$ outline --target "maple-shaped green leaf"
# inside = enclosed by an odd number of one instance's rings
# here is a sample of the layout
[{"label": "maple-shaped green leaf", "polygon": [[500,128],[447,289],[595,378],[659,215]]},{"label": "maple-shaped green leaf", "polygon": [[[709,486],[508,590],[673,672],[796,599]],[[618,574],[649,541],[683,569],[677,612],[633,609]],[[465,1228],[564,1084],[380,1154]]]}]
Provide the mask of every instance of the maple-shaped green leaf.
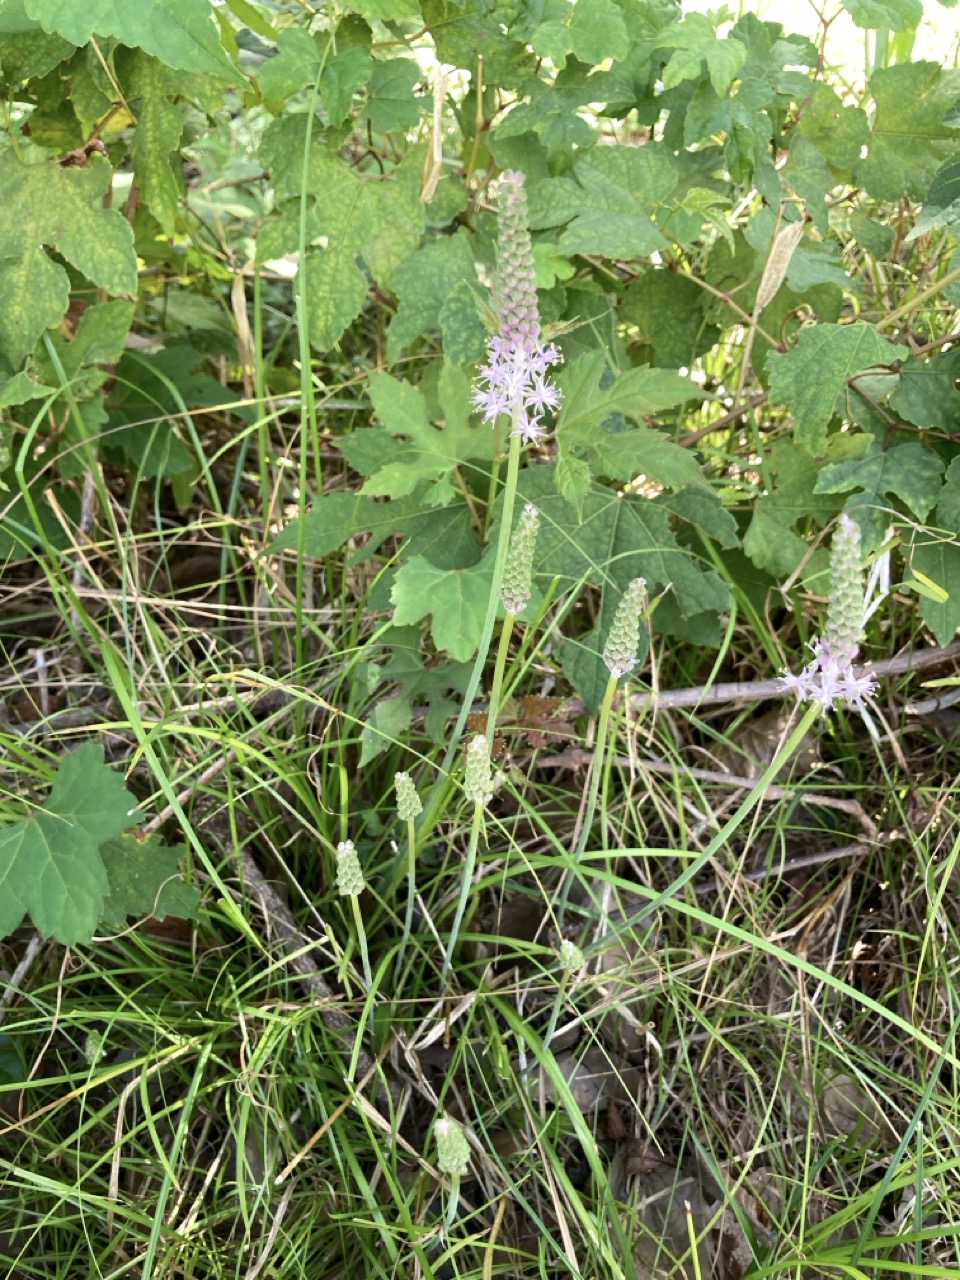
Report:
[{"label": "maple-shaped green leaf", "polygon": [[369,559],[391,535],[403,535],[407,554],[423,556],[439,568],[462,568],[476,562],[479,557],[479,547],[473,529],[471,511],[465,502],[452,503],[446,507],[430,509],[417,495],[384,503],[349,491],[339,491],[318,497],[302,521],[294,520],[287,524],[268,550],[268,554],[302,547],[303,555],[321,559],[337,550],[356,534],[369,533],[369,538],[364,547],[351,558],[354,562]]},{"label": "maple-shaped green leaf", "polygon": [[581,113],[595,100],[596,91],[577,81],[569,85],[563,83],[561,74],[551,83],[540,79],[529,80],[523,87],[524,100],[502,117],[494,133],[495,144],[530,133],[535,134],[550,155],[574,156],[577,149],[583,150],[592,146],[596,139],[593,129]]},{"label": "maple-shaped green leaf", "polygon": [[393,289],[396,272],[419,247],[425,224],[425,209],[420,193],[423,170],[424,154],[421,148],[412,148],[400,164],[394,168],[388,178],[371,180],[364,185],[371,212],[361,246],[362,257],[373,278],[382,289]]},{"label": "maple-shaped green leaf", "polygon": [[[135,303],[115,299],[104,303],[95,303],[84,310],[73,337],[69,339],[61,332],[55,331],[49,337],[64,373],[70,382],[73,395],[78,399],[87,400],[116,372],[111,368],[123,355],[135,310]],[[56,384],[60,377],[54,362],[46,350],[40,349],[35,361],[36,368],[43,380]]]},{"label": "maple-shaped green leaf", "polygon": [[822,235],[826,235],[829,230],[829,217],[826,196],[835,184],[830,168],[815,144],[797,133],[792,140],[787,162],[782,171],[785,181],[802,199],[813,222]]},{"label": "maple-shaped green leaf", "polygon": [[840,95],[831,86],[818,81],[804,107],[796,129],[796,134],[810,141],[830,165],[842,169],[851,168],[859,161],[862,149],[869,135],[869,126],[866,113],[858,106],[845,104]]},{"label": "maple-shaped green leaf", "polygon": [[960,96],[960,71],[944,68],[936,62],[916,62],[877,69],[870,78],[869,87],[877,105],[866,157],[856,171],[855,178],[872,195],[880,199],[895,201],[905,196],[922,200],[940,164],[960,147],[960,132],[947,116]]},{"label": "maple-shaped green leaf", "polygon": [[791,409],[794,416],[794,435],[797,442],[813,454],[821,452],[825,444],[827,428],[847,390],[849,379],[872,367],[892,364],[901,355],[901,349],[883,337],[869,324],[859,322],[845,325],[820,324],[803,329],[793,350],[784,354],[772,352],[766,357],[772,395]]},{"label": "maple-shaped green leaf", "polygon": [[263,62],[259,73],[260,85],[265,98],[276,101],[281,101],[316,81],[321,66],[322,54],[318,39],[302,27],[289,27],[281,31],[277,40],[277,54]]},{"label": "maple-shaped green leaf", "polygon": [[454,471],[470,459],[492,459],[494,436],[489,426],[469,424],[469,383],[458,367],[447,364],[443,376],[448,381],[444,398],[445,425],[437,427],[430,423],[423,394],[418,388],[385,374],[371,374],[368,385],[375,412],[391,435],[407,442],[393,459],[385,462],[370,475],[360,490],[365,495],[398,498],[411,494],[422,482],[433,481],[423,500],[430,505],[445,506],[457,496],[459,489],[454,483]]},{"label": "maple-shaped green leaf", "polygon": [[388,357],[394,362],[404,347],[425,332],[439,328],[441,310],[448,295],[461,283],[476,285],[476,270],[468,236],[462,232],[424,244],[416,253],[411,254],[394,275],[393,287],[399,298],[399,305],[388,329]]},{"label": "maple-shaped green leaf", "polygon": [[10,150],[0,157],[0,203],[18,214],[0,223],[0,334],[11,363],[18,364],[43,330],[57,324],[66,310],[69,281],[64,267],[48,258],[40,245],[54,248],[92,282],[113,295],[135,296],[137,291],[137,262],[130,225],[119,211],[102,208],[102,200],[111,185],[112,167],[97,154],[90,157],[89,167],[65,167],[48,163],[25,165]]},{"label": "maple-shaped green leaf", "polygon": [[705,486],[707,482],[694,455],[674,443],[663,433],[644,427],[639,427],[629,430],[616,432],[601,430],[584,453],[594,474],[616,480],[632,480],[641,478],[656,481],[672,489],[688,486]]},{"label": "maple-shaped green leaf", "polygon": [[327,61],[323,67],[319,88],[320,101],[332,127],[339,127],[347,117],[356,92],[369,81],[374,65],[372,58],[366,49],[354,46],[343,49]]},{"label": "maple-shaped green leaf", "polygon": [[565,255],[584,253],[631,259],[648,255],[668,244],[654,220],[658,209],[667,213],[666,200],[678,185],[677,163],[668,148],[655,142],[641,148],[597,148],[577,160],[570,175],[538,183],[530,191],[530,224],[533,229],[567,224],[558,241],[558,251]]},{"label": "maple-shaped green leaf", "polygon": [[556,432],[565,458],[572,450],[583,451],[594,473],[625,480],[642,474],[672,487],[706,484],[695,457],[644,424],[631,431],[609,430],[605,423],[617,414],[643,424],[645,419],[663,409],[703,396],[691,381],[674,372],[648,367],[632,369],[615,377],[608,385],[603,385],[608,362],[603,350],[582,355],[564,370],[559,380],[565,394]]},{"label": "maple-shaped green leaf", "polygon": [[0,829],[0,937],[12,932],[28,911],[38,932],[68,945],[91,941],[110,885],[98,847],[137,823],[136,802],[124,785],[122,775],[105,765],[103,747],[87,743],[62,758],[46,804],[26,819]]},{"label": "maple-shaped green leaf", "polygon": [[890,407],[904,420],[922,427],[942,429],[952,434],[960,432],[960,391],[957,386],[960,375],[960,352],[955,350],[933,355],[925,359],[910,355],[901,368],[897,387],[890,399]]},{"label": "maple-shaped green leaf", "polygon": [[[770,479],[769,489],[756,500],[752,518],[743,540],[743,550],[757,566],[778,578],[788,578],[809,555],[810,545],[806,527],[811,520],[816,528],[823,528],[838,512],[842,501],[833,495],[817,495],[816,486],[823,462],[788,439],[779,439],[771,444],[766,462],[766,474]],[[867,435],[838,434],[828,438],[825,448],[827,461],[834,462],[862,458],[872,441]],[[822,554],[814,569],[817,573],[825,565],[826,557]],[[804,536],[797,532],[798,522],[804,526]]]},{"label": "maple-shaped green leaf", "polygon": [[21,5],[16,7],[7,4],[0,11],[0,83],[13,88],[28,80],[45,76],[75,52],[75,46],[61,37],[45,33],[38,22],[27,17]]},{"label": "maple-shaped green leaf", "polygon": [[818,494],[843,493],[853,490],[859,491],[845,504],[860,524],[866,550],[871,550],[883,541],[892,518],[890,511],[891,499],[899,502],[922,522],[938,500],[943,461],[917,443],[895,445],[887,450],[872,440],[863,458],[823,466],[814,490]]},{"label": "maple-shaped green leaf", "polygon": [[450,291],[440,310],[439,323],[443,339],[444,356],[448,361],[463,366],[478,362],[484,354],[489,335],[481,310],[479,292],[476,286],[463,280]]},{"label": "maple-shaped green leaf", "polygon": [[114,37],[122,44],[141,49],[176,69],[216,76],[245,87],[246,81],[227,56],[221,43],[209,0],[81,0],[23,0],[26,14],[37,21],[46,32],[58,34],[78,47],[87,44],[93,36]]},{"label": "maple-shaped green leaf", "polygon": [[544,8],[542,19],[530,40],[530,45],[538,56],[550,58],[558,67],[564,67],[567,55],[571,53],[582,63],[591,68],[608,59],[615,60],[623,59],[629,51],[629,36],[621,9],[611,0],[579,0],[575,5],[568,0],[551,0]]},{"label": "maple-shaped green leaf", "polygon": [[492,584],[493,556],[489,553],[479,564],[460,570],[441,570],[420,556],[413,556],[397,571],[391,593],[391,600],[394,605],[394,623],[399,626],[414,623],[429,615],[432,619],[431,631],[434,644],[457,661],[465,662],[475,654],[480,641]]},{"label": "maple-shaped green leaf", "polygon": [[58,325],[66,312],[69,302],[69,279],[62,267],[52,262],[39,243],[24,249],[19,259],[0,259],[0,349],[11,366],[18,366],[32,350],[43,332]]},{"label": "maple-shaped green leaf", "polygon": [[657,365],[675,369],[680,366],[690,366],[715,343],[720,329],[706,322],[705,305],[709,296],[703,288],[692,279],[677,272],[654,268],[646,271],[624,292],[618,314],[620,320],[636,327],[638,341],[652,347]]},{"label": "maple-shaped green leaf", "polygon": [[843,5],[857,26],[864,29],[884,29],[896,32],[914,30],[923,19],[923,7],[922,0],[842,0]]},{"label": "maple-shaped green leaf", "polygon": [[307,330],[311,345],[319,352],[327,352],[337,343],[352,321],[360,314],[368,293],[368,280],[356,264],[355,257],[348,243],[341,241],[325,249],[311,250],[306,256],[298,280],[305,293],[307,318]]},{"label": "maple-shaped green leaf", "polygon": [[663,72],[663,85],[668,90],[686,80],[699,80],[705,62],[712,85],[718,94],[724,94],[747,59],[747,50],[740,41],[732,39],[719,39],[714,25],[706,15],[698,13],[688,13],[681,22],[670,26],[656,37],[656,47],[675,49]]},{"label": "maple-shaped green leaf", "polygon": [[576,510],[578,520],[582,519],[582,504],[592,485],[593,478],[590,465],[583,459],[564,453],[558,458],[554,473],[557,490]]},{"label": "maple-shaped green leaf", "polygon": [[721,497],[711,490],[698,487],[686,487],[675,493],[663,493],[653,501],[704,533],[725,549],[737,547],[740,541],[737,522],[733,515],[724,506]]},{"label": "maple-shaped green leaf", "polygon": [[420,120],[421,104],[425,101],[414,96],[414,87],[424,77],[418,63],[408,58],[395,58],[384,62],[376,62],[373,66],[368,86],[369,96],[366,111],[373,129],[383,133],[406,130],[416,127]]},{"label": "maple-shaped green leaf", "polygon": [[182,845],[168,847],[155,833],[143,839],[134,833],[125,833],[104,842],[100,847],[100,854],[109,880],[109,892],[103,903],[101,920],[112,929],[121,929],[129,916],[149,916],[162,921],[167,915],[186,919],[195,918],[200,899],[200,890],[183,882],[178,866],[187,849]]},{"label": "maple-shaped green leaf", "polygon": [[[26,403],[33,399],[42,398],[52,393],[55,388],[36,381],[34,377],[23,370],[10,377],[0,381],[0,407],[15,406]],[[2,317],[2,307],[0,307],[0,317]],[[0,326],[0,335],[4,332]]]},{"label": "maple-shaped green leaf", "polygon": [[478,49],[483,49],[486,81],[515,91],[535,67],[535,56],[525,43],[519,42],[505,27],[503,6],[496,0],[482,0],[466,5],[460,0],[422,0],[419,6],[425,25],[429,28],[438,61],[459,67],[472,66]]},{"label": "maple-shaped green leaf", "polygon": [[412,722],[414,704],[427,704],[424,730],[433,741],[440,743],[444,740],[447,721],[458,711],[460,703],[451,699],[450,692],[461,696],[465,693],[472,669],[472,663],[457,663],[447,660],[433,661],[424,665],[419,628],[393,626],[384,634],[383,645],[390,656],[384,664],[370,663],[376,687],[390,687],[394,692],[378,701],[368,715],[361,737],[361,763],[367,763],[388,748],[403,735]]},{"label": "maple-shaped green leaf", "polygon": [[947,159],[934,176],[924,201],[922,210],[907,240],[912,241],[933,230],[960,227],[960,150],[954,155]]}]

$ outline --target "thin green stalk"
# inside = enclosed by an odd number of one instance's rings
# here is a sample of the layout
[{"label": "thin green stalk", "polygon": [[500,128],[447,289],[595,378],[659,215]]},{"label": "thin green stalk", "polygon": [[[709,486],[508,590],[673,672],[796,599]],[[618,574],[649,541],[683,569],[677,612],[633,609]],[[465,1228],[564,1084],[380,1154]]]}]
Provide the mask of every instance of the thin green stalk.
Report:
[{"label": "thin green stalk", "polygon": [[451,929],[441,973],[441,981],[445,983],[449,974],[460,930],[466,910],[476,866],[480,833],[483,822],[483,804],[475,803],[469,844],[454,921]]},{"label": "thin green stalk", "polygon": [[[444,778],[450,770],[482,679],[495,624],[500,592],[513,523],[513,512],[515,504],[521,452],[521,438],[511,434],[507,476],[505,483],[497,549],[490,594],[476,659],[453,732],[441,765],[438,783],[433,789],[424,826],[428,830],[432,822],[436,796]],[[487,717],[496,722],[497,707],[491,697]]]},{"label": "thin green stalk", "polygon": [[416,837],[415,822],[412,818],[406,822],[408,854],[407,863],[407,899],[402,938],[397,957],[397,973],[401,972],[404,954],[412,932],[413,915],[416,892]]},{"label": "thin green stalk", "polygon": [[365,986],[368,993],[373,990],[373,983],[364,924],[360,909],[358,897],[351,895],[350,900],[359,943]]},{"label": "thin green stalk", "polygon": [[590,769],[588,795],[573,853],[573,866],[564,873],[561,884],[561,895],[556,910],[558,925],[562,923],[573,877],[588,843],[596,811],[603,765],[609,731],[611,711],[618,684],[618,675],[610,674],[599,711],[598,726],[595,747]]},{"label": "thin green stalk", "polygon": [[499,706],[507,657],[515,616],[507,611],[501,632],[495,664],[485,727],[486,738],[492,743],[495,734],[497,710]]}]

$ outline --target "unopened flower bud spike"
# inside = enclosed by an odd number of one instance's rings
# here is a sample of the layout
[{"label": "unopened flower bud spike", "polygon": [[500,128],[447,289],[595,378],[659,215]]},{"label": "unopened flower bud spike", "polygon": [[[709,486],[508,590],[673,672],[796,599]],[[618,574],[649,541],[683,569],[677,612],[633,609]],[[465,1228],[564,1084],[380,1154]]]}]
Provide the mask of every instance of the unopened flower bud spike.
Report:
[{"label": "unopened flower bud spike", "polygon": [[505,617],[500,636],[495,664],[485,729],[487,738],[492,742],[496,735],[495,717],[499,707],[515,616],[526,608],[532,592],[533,565],[539,522],[539,512],[533,504],[526,503],[510,542],[499,596],[505,610]]},{"label": "unopened flower bud spike", "polygon": [[338,892],[341,896],[349,898],[351,906],[360,949],[365,984],[368,992],[372,991],[373,984],[364,925],[359,905],[359,897],[364,887],[364,880],[358,857],[353,842],[348,840],[338,843],[336,876]]},{"label": "unopened flower bud spike", "polygon": [[444,1229],[449,1230],[455,1218],[459,1200],[460,1180],[469,1167],[470,1148],[462,1126],[450,1116],[444,1115],[435,1123],[434,1134],[437,1144],[437,1165],[440,1171],[450,1178],[449,1194],[444,1219]]}]

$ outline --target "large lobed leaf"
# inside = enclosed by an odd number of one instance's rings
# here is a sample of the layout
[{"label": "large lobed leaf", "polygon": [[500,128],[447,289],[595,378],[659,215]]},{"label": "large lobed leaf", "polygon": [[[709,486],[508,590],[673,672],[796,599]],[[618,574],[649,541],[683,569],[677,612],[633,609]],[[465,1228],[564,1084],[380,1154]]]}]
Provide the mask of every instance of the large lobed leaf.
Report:
[{"label": "large lobed leaf", "polygon": [[0,829],[0,937],[9,934],[29,912],[39,933],[69,945],[91,940],[111,886],[98,847],[136,824],[135,800],[126,789],[121,775],[105,765],[103,747],[85,744],[62,759],[46,805],[24,820]]},{"label": "large lobed leaf", "polygon": [[78,47],[84,45],[94,36],[113,37],[123,44],[143,50],[176,69],[213,75],[245,86],[246,81],[227,56],[220,41],[209,0],[24,0],[26,15],[38,21],[46,32],[58,34]]}]

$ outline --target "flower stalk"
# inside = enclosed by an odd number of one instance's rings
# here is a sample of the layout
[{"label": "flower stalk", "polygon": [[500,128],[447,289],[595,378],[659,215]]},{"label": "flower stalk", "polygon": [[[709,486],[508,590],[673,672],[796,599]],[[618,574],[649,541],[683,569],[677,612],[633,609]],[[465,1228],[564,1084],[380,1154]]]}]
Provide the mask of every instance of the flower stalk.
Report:
[{"label": "flower stalk", "polygon": [[[524,175],[516,170],[501,174],[496,300],[499,317],[499,332],[488,344],[487,361],[481,368],[472,401],[487,423],[498,423],[503,416],[510,420],[510,443],[492,585],[474,667],[441,769],[442,775],[448,775],[480,684],[490,648],[506,566],[516,498],[522,445],[539,442],[544,436],[543,414],[559,407],[561,396],[547,371],[562,359],[556,347],[543,341],[537,300],[535,268],[529,231]],[[499,687],[490,698],[487,725],[491,735],[497,719]]]},{"label": "flower stalk", "polygon": [[[611,714],[619,680],[633,669],[639,658],[646,584],[644,578],[636,578],[629,585],[617,607],[603,652],[603,661],[610,673],[600,707],[594,753],[590,765],[587,802],[578,819],[579,825],[574,845],[573,858],[575,864],[579,863],[588,843],[597,807],[605,753],[610,733]],[[561,925],[569,893],[573,871],[564,876],[557,908],[557,918]]]},{"label": "flower stalk", "polygon": [[397,959],[397,968],[399,972],[412,930],[412,923],[416,892],[416,843],[415,820],[422,812],[423,806],[413,781],[406,772],[396,772],[395,783],[398,819],[407,827],[407,899],[402,938]]},{"label": "flower stalk", "polygon": [[468,800],[472,801],[474,808],[467,854],[455,916],[449,937],[441,974],[442,983],[447,980],[471,891],[476,867],[480,836],[483,824],[485,806],[491,801],[495,788],[488,739],[484,734],[474,736],[466,749],[464,792]]}]

